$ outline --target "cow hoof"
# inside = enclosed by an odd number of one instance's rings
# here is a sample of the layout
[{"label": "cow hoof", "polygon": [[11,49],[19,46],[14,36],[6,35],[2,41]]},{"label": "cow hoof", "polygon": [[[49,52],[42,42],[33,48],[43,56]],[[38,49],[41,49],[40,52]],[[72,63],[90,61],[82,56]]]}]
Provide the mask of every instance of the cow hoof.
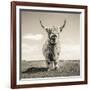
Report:
[{"label": "cow hoof", "polygon": [[50,71],[49,67],[47,71]]},{"label": "cow hoof", "polygon": [[59,68],[55,67],[55,71],[56,70]]},{"label": "cow hoof", "polygon": [[59,68],[60,67],[55,67],[55,70],[58,70]]}]

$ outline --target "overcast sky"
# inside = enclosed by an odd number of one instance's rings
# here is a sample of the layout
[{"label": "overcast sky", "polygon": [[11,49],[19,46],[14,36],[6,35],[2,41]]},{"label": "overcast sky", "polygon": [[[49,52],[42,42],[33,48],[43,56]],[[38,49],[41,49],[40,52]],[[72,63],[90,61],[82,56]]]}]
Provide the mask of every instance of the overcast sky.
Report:
[{"label": "overcast sky", "polygon": [[38,11],[40,12],[26,11],[21,11],[21,24],[22,38],[21,36],[22,42],[22,60],[45,60],[45,59],[42,53],[42,49],[43,45],[47,38],[46,39],[47,35],[47,34],[42,28],[39,21],[42,20],[42,23],[47,27],[52,27],[53,25],[58,26],[58,27],[63,25],[64,20],[66,19],[66,25],[62,32],[61,31],[60,37],[61,53],[59,59],[67,60],[71,60],[80,59],[80,14],[64,13],[58,13],[54,12],[52,13],[48,12],[44,12]]}]

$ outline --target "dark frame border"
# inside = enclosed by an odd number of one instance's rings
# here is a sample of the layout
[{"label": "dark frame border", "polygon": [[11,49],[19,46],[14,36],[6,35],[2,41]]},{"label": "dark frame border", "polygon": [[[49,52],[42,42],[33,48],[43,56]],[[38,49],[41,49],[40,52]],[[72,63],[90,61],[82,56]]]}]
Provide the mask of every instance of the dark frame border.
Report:
[{"label": "dark frame border", "polygon": [[[40,87],[55,86],[59,86],[74,85],[87,84],[88,82],[88,77],[87,66],[88,68],[87,64],[88,66],[87,62],[88,64],[87,59],[87,53],[88,55],[87,50],[88,44],[87,39],[88,35],[87,37],[87,23],[88,25],[87,21],[88,17],[87,19],[87,11],[88,13],[87,8],[87,6],[79,5],[74,5],[60,4],[44,3],[40,3],[26,2],[12,1],[11,4],[11,48],[10,46],[11,52],[11,87],[12,89],[17,88],[25,88]],[[65,8],[80,9],[84,9],[85,17],[84,15],[85,21],[85,26],[84,30],[85,28],[84,32],[85,36],[84,40],[85,50],[84,55],[85,53],[85,58],[84,56],[85,61],[84,66],[85,64],[84,72],[85,70],[84,74],[85,78],[84,76],[84,81],[67,82],[56,83],[52,83],[36,84],[30,84],[20,85],[16,85],[16,6],[35,6],[40,7],[38,6],[45,7],[50,7],[55,8],[53,7],[58,8]]]}]

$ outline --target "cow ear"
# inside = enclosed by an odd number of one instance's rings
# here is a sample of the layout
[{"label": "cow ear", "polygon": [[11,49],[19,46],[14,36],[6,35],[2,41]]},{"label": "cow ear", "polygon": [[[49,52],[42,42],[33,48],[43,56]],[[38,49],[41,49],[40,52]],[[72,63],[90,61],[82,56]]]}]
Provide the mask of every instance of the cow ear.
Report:
[{"label": "cow ear", "polygon": [[60,32],[62,32],[62,28],[60,28]]}]

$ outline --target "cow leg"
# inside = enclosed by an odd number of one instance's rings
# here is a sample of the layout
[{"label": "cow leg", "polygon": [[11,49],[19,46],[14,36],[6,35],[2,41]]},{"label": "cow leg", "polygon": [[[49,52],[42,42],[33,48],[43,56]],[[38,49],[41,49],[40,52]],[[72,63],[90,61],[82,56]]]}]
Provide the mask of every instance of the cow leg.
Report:
[{"label": "cow leg", "polygon": [[46,62],[48,71],[50,71],[51,66],[50,61],[51,60],[47,60]]},{"label": "cow leg", "polygon": [[51,68],[54,69],[55,68],[54,61],[52,61],[51,64]]},{"label": "cow leg", "polygon": [[55,70],[58,69],[58,63],[55,59],[54,62]]}]

